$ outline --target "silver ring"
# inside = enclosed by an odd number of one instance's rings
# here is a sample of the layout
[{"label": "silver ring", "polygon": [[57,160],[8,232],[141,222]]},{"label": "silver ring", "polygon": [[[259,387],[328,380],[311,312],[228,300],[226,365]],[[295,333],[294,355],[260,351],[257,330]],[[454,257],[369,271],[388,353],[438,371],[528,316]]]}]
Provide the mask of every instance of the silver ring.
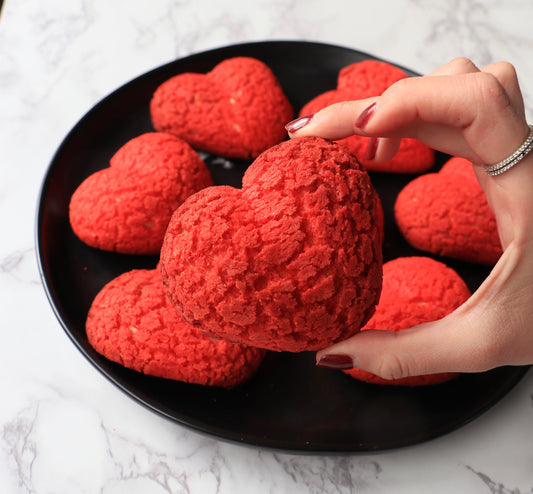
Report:
[{"label": "silver ring", "polygon": [[526,157],[533,149],[533,125],[529,125],[529,133],[527,138],[523,144],[511,155],[502,161],[493,165],[485,165],[484,168],[487,174],[494,176],[501,174],[514,166]]}]

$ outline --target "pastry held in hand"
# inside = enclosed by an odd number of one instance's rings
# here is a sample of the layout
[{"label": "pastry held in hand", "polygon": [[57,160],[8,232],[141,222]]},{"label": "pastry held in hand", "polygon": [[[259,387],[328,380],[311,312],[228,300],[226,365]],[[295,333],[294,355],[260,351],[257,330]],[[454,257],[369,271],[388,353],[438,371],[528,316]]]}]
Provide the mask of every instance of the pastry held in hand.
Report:
[{"label": "pastry held in hand", "polygon": [[126,367],[149,375],[198,384],[231,388],[243,383],[252,377],[258,368],[265,354],[264,350],[234,344],[219,340],[215,341],[183,321],[166,296],[159,270],[132,270],[121,275],[111,281],[97,294],[88,313],[86,328],[88,339],[93,348],[107,358]]},{"label": "pastry held in hand", "polygon": [[150,106],[152,122],[156,130],[171,133],[187,141],[195,148],[228,158],[252,159],[268,148],[280,142],[286,138],[285,124],[293,118],[293,110],[276,77],[267,65],[261,61],[250,57],[235,57],[223,61],[206,74],[188,72],[174,76],[159,86],[153,96]]},{"label": "pastry held in hand", "polygon": [[246,170],[241,190],[226,186],[209,187],[189,198],[174,214],[167,231],[161,252],[161,272],[170,298],[184,319],[216,337],[278,351],[315,350],[352,335],[360,329],[373,313],[381,288],[381,233],[378,225],[377,198],[367,173],[344,147],[317,137],[289,140],[266,151]]},{"label": "pastry held in hand", "polygon": [[213,184],[210,174],[205,164],[187,143],[169,134],[161,133],[145,133],[129,141],[117,151],[110,161],[110,166],[94,173],[84,180],[72,196],[69,207],[69,216],[72,230],[84,243],[99,249],[128,254],[158,254],[172,213],[187,197],[201,189]]}]

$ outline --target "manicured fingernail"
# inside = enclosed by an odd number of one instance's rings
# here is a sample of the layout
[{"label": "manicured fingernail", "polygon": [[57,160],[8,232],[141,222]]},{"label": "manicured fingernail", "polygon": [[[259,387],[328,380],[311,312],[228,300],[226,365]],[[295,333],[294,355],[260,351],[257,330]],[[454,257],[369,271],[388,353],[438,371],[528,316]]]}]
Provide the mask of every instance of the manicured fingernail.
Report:
[{"label": "manicured fingernail", "polygon": [[354,363],[352,357],[348,355],[344,354],[327,354],[322,356],[319,360],[316,365],[320,367],[331,369],[350,369],[354,367]]},{"label": "manicured fingernail", "polygon": [[365,160],[369,161],[374,159],[375,158],[379,142],[378,138],[376,137],[371,137],[369,140],[366,151],[365,156]]},{"label": "manicured fingernail", "polygon": [[289,133],[293,133],[299,130],[308,124],[311,120],[313,116],[313,114],[309,114],[304,116],[303,116],[296,119],[290,122],[285,125],[285,128]]},{"label": "manicured fingernail", "polygon": [[355,127],[360,129],[364,129],[375,112],[379,103],[376,101],[363,110],[354,123]]}]

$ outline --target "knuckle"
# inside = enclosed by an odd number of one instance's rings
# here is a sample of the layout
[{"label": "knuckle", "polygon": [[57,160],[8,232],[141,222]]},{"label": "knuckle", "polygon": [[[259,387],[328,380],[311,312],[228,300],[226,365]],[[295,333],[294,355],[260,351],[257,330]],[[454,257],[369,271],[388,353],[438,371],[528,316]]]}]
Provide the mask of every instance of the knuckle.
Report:
[{"label": "knuckle", "polygon": [[510,106],[511,104],[510,98],[499,80],[492,74],[480,72],[475,79],[476,83],[476,89],[480,97],[482,104],[498,109],[502,109]]},{"label": "knuckle", "polygon": [[465,57],[454,57],[449,63],[450,68],[455,71],[459,73],[470,72],[477,71],[478,70],[476,66],[469,58]]},{"label": "knuckle", "polygon": [[336,110],[341,112],[352,113],[353,111],[353,107],[354,103],[353,100],[344,100],[346,101],[341,101],[330,106],[334,106]]},{"label": "knuckle", "polygon": [[401,79],[395,82],[386,89],[382,94],[382,98],[387,98],[390,102],[397,98],[403,98],[405,94],[409,94],[409,93],[413,88],[412,86],[415,80],[421,80],[421,76],[414,76]]},{"label": "knuckle", "polygon": [[400,79],[392,84],[387,90],[387,92],[400,91],[402,91],[411,84],[413,79],[417,79],[420,77],[408,77],[406,78]]},{"label": "knuckle", "polygon": [[408,363],[399,358],[395,355],[383,355],[378,365],[377,369],[375,373],[379,376],[385,379],[390,380],[400,379],[401,378],[410,376],[410,369]]},{"label": "knuckle", "polygon": [[507,81],[512,82],[517,81],[517,74],[514,65],[509,62],[503,61],[504,62],[499,62],[492,64],[492,72],[498,79],[502,81],[502,83]]}]

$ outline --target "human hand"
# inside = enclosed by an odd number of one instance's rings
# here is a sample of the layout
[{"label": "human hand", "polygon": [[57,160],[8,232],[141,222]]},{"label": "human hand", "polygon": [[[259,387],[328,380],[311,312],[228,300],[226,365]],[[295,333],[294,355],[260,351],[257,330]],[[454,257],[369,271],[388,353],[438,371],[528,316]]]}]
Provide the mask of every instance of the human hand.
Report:
[{"label": "human hand", "polygon": [[481,165],[496,163],[510,155],[524,142],[529,130],[525,118],[523,101],[514,68],[509,63],[495,63],[479,69],[469,60],[459,57],[427,76],[404,79],[394,84],[379,97],[336,104],[324,109],[312,116],[304,117],[288,124],[287,128],[291,137],[316,135],[331,139],[339,139],[354,134],[371,136],[367,157],[378,162],[388,161],[396,152],[402,137],[413,137],[437,150],[472,161],[479,181],[495,214],[504,253],[488,277],[467,302],[443,319],[397,332],[367,330],[317,353],[318,365],[344,367],[355,366],[388,379],[442,372],[477,372],[503,365],[533,364],[533,308],[531,291],[533,278],[533,153],[513,168],[498,176],[488,176]]}]

